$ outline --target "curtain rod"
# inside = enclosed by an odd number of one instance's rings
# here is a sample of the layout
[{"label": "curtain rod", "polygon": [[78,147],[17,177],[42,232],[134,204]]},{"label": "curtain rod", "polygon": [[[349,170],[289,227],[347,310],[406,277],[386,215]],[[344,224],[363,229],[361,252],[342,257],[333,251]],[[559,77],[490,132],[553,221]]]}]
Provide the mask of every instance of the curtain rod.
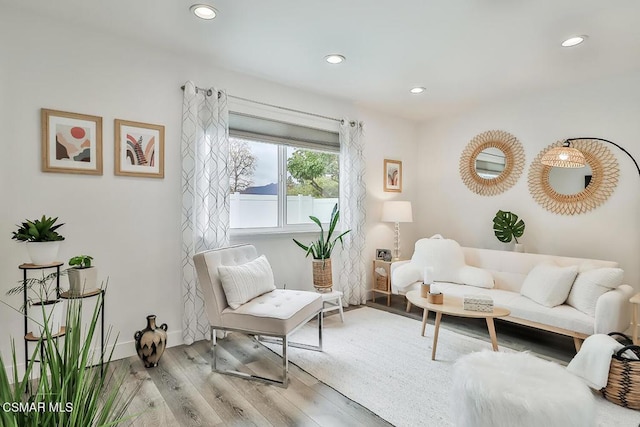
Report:
[{"label": "curtain rod", "polygon": [[[312,113],[290,108],[267,103],[250,99],[232,95],[228,94],[227,93],[227,97],[252,103],[279,109],[291,112],[294,112],[311,116],[321,118],[338,122],[342,124],[344,123],[344,119],[338,119],[333,117]],[[212,89],[208,89],[200,88],[196,86],[196,94],[198,91],[202,91],[208,96],[214,95]],[[348,123],[352,126],[356,125],[356,121],[352,121]],[[185,87],[184,85],[180,87],[184,91]],[[220,97],[220,92],[218,92],[218,97]]]}]

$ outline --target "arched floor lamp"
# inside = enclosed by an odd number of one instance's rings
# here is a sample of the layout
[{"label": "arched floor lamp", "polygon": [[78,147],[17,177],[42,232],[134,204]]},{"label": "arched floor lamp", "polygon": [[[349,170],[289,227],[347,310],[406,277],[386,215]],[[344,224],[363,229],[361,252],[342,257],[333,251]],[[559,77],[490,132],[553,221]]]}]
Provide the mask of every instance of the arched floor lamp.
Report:
[{"label": "arched floor lamp", "polygon": [[621,146],[609,140],[595,137],[581,137],[579,138],[569,138],[565,140],[562,146],[552,148],[545,154],[541,160],[542,164],[549,166],[567,168],[579,168],[585,166],[586,163],[584,155],[577,149],[571,146],[571,142],[573,141],[590,139],[605,142],[614,145],[625,153],[634,163],[639,175],[640,175],[640,167],[634,157],[625,149]]}]

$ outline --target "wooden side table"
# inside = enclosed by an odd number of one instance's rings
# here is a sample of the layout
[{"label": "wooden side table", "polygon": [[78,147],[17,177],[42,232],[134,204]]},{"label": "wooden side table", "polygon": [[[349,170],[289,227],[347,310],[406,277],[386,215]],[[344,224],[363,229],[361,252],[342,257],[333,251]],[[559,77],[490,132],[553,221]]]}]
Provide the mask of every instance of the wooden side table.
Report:
[{"label": "wooden side table", "polygon": [[[372,275],[373,279],[372,296],[373,302],[375,302],[376,292],[387,296],[387,306],[390,306],[391,294],[391,287],[390,283],[391,273],[391,261],[377,260],[373,260],[373,273]],[[377,268],[382,268],[386,273],[386,277],[376,272]]]},{"label": "wooden side table", "polygon": [[629,300],[632,305],[632,336],[633,344],[638,345],[638,324],[639,320],[638,311],[640,307],[640,293],[637,293]]}]

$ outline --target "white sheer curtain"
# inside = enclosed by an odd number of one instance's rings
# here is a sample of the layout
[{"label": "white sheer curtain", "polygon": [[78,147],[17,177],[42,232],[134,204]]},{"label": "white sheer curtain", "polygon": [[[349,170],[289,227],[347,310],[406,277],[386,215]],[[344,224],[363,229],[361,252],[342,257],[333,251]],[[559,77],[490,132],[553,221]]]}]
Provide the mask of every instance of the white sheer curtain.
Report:
[{"label": "white sheer curtain", "polygon": [[349,304],[359,305],[366,303],[366,277],[365,262],[363,256],[365,245],[365,205],[366,187],[364,179],[365,165],[363,150],[363,122],[351,122],[347,119],[343,119],[340,129],[340,214],[343,229],[352,231],[345,236],[343,251],[341,251],[342,269],[339,279],[340,290],[344,293],[343,301]]},{"label": "white sheer curtain", "polygon": [[225,92],[214,88],[198,90],[192,81],[185,83],[183,104],[182,140],[181,145],[182,171],[182,289],[184,309],[183,320],[183,338],[185,345],[208,337],[208,321],[205,314],[203,297],[196,283],[197,279],[192,257],[196,253],[204,250],[228,245],[229,235],[229,211],[230,195],[228,163],[229,141],[227,96]]}]

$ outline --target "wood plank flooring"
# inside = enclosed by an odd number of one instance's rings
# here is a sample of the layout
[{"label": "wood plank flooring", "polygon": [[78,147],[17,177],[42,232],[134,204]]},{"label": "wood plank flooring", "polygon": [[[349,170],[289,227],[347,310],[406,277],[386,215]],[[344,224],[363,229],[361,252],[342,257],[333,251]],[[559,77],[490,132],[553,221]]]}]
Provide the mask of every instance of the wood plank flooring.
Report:
[{"label": "wood plank flooring", "polygon": [[[391,425],[367,409],[349,399],[292,364],[289,369],[290,384],[287,389],[210,372],[211,353],[209,341],[201,341],[189,346],[178,346],[167,349],[157,367],[146,369],[136,356],[113,362],[109,368],[117,372],[124,369],[126,377],[123,387],[123,394],[141,384],[127,414],[137,416],[121,425],[138,427],[179,426],[387,426]],[[281,358],[251,338],[238,334],[229,334],[227,338],[219,340],[218,363],[219,368],[232,368],[272,377],[280,376],[282,364]]]},{"label": "wood plank flooring", "polygon": [[[136,416],[122,425],[135,427],[182,426],[390,426],[387,422],[357,403],[352,401],[294,365],[290,363],[290,383],[287,389],[223,375],[211,372],[211,354],[209,341],[201,341],[189,346],[177,346],[166,350],[158,367],[146,369],[136,356],[113,362],[110,369],[125,371],[126,379],[122,388],[123,394],[140,386],[127,414]],[[219,341],[218,362],[220,368],[231,368],[271,377],[278,377],[281,372],[281,358],[251,338],[240,334],[230,334],[227,338]],[[575,355],[572,339],[496,319],[496,327],[499,344],[518,350],[528,350],[545,357],[565,364]],[[482,340],[490,341],[484,319],[465,319],[443,316],[442,326]],[[391,307],[385,306],[386,298],[379,303],[367,302],[368,306],[421,320],[422,309],[413,307],[410,313],[405,313],[405,297],[393,295]],[[433,325],[433,317],[428,320]]]}]

